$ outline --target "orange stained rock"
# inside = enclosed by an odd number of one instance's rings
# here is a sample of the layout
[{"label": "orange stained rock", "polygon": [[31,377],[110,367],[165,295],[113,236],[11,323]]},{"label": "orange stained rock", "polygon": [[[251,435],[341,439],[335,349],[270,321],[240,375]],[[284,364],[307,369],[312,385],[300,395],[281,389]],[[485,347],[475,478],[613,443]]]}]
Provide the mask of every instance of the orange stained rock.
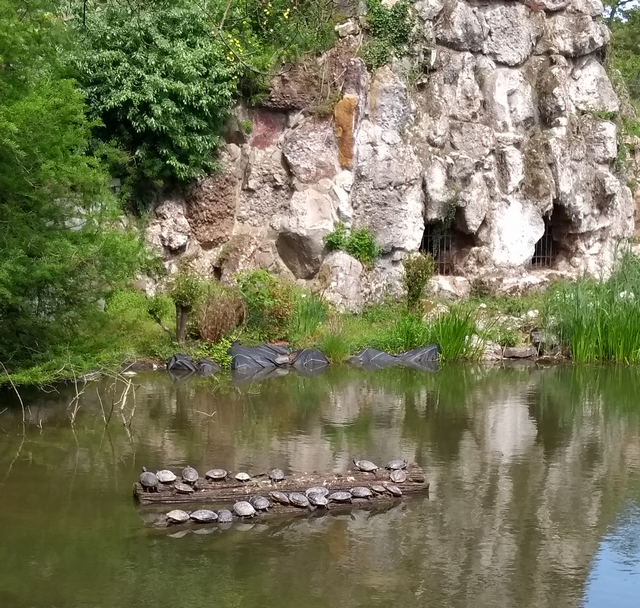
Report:
[{"label": "orange stained rock", "polygon": [[335,132],[338,145],[338,153],[340,166],[344,169],[351,169],[353,164],[354,146],[354,137],[358,100],[358,96],[353,94],[346,94],[336,105],[334,110],[335,126]]}]

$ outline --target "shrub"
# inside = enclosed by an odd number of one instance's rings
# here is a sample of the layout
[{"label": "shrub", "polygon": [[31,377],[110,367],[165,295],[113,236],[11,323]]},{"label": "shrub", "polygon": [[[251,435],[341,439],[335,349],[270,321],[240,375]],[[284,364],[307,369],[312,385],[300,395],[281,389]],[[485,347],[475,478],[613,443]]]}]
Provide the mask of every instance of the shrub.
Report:
[{"label": "shrub", "polygon": [[409,310],[414,310],[424,293],[426,285],[433,275],[435,267],[434,261],[431,255],[427,254],[418,253],[416,254],[410,254],[404,257],[402,262],[404,271],[403,276],[403,286],[405,290],[407,301],[407,306]]},{"label": "shrub", "polygon": [[342,250],[361,262],[366,266],[372,266],[381,253],[380,247],[376,244],[375,239],[369,228],[365,227],[350,231],[343,224],[339,222],[331,233],[325,236],[324,241],[326,247],[331,251],[338,250]]},{"label": "shrub", "polygon": [[378,39],[370,39],[364,43],[358,53],[365,63],[368,70],[373,72],[378,68],[388,63],[391,58],[391,48],[387,41]]},{"label": "shrub", "polygon": [[193,354],[197,358],[206,357],[212,359],[222,367],[228,369],[231,363],[231,356],[228,352],[233,343],[233,339],[230,337],[223,337],[217,341],[201,345],[201,347]]},{"label": "shrub", "polygon": [[199,336],[204,341],[216,343],[246,321],[246,306],[244,301],[238,293],[226,288],[210,288],[198,314],[197,325]]}]

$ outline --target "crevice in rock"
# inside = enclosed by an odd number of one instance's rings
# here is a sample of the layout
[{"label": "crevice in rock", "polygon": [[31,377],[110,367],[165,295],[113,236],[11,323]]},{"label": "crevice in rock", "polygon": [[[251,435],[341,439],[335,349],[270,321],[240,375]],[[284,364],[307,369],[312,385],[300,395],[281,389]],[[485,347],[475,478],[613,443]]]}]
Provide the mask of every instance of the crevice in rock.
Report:
[{"label": "crevice in rock", "polygon": [[553,232],[553,227],[551,221],[551,216],[543,218],[545,227],[543,235],[535,245],[534,254],[529,265],[531,269],[552,268],[556,261],[559,251],[559,243],[554,239]]},{"label": "crevice in rock", "polygon": [[451,275],[455,274],[455,262],[457,258],[457,254],[470,245],[473,240],[473,236],[465,234],[456,228],[450,221],[444,220],[433,222],[425,224],[425,228],[419,251],[430,255],[434,258],[435,266],[434,271],[436,275]]}]

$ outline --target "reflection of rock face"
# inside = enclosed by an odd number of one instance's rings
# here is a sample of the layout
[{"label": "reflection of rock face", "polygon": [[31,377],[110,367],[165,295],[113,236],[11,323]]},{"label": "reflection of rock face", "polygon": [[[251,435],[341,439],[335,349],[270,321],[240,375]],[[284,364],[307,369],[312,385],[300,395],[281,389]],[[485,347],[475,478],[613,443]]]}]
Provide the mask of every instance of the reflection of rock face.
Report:
[{"label": "reflection of rock face", "polygon": [[[616,245],[632,234],[634,206],[626,178],[617,168],[618,137],[615,118],[621,107],[601,60],[611,35],[599,17],[603,7],[599,0],[540,0],[536,2],[479,3],[471,0],[426,0],[415,3],[418,66],[408,58],[369,73],[356,53],[359,38],[348,34],[316,63],[293,67],[277,75],[263,107],[237,111],[254,124],[248,144],[229,144],[222,157],[225,168],[216,191],[202,192],[188,214],[191,231],[180,209],[158,208],[147,238],[163,253],[169,266],[177,254],[205,260],[198,265],[207,272],[220,267],[227,242],[241,235],[253,237],[274,256],[268,267],[302,280],[315,281],[326,255],[322,239],[338,219],[353,227],[369,226],[382,249],[383,258],[364,274],[374,275],[375,289],[365,287],[371,280],[363,275],[361,292],[374,301],[399,291],[398,266],[404,254],[420,249],[427,225],[440,221],[452,223],[452,250],[449,255],[454,272],[499,290],[525,289],[534,280],[548,282],[544,273],[527,276],[536,245],[545,233],[545,218],[559,251],[550,265],[564,275],[598,274],[612,266]],[[322,208],[321,223],[301,222],[300,202],[312,209]],[[330,80],[342,97],[333,99],[322,86]],[[421,75],[409,87],[405,72]],[[252,258],[247,267],[257,267],[264,262]],[[345,308],[359,309],[358,301],[346,303]]]}]

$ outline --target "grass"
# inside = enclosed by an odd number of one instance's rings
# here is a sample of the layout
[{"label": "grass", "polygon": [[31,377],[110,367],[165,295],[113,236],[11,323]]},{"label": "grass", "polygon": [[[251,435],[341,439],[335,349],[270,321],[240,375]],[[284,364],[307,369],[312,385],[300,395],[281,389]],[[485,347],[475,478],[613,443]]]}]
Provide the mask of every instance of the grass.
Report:
[{"label": "grass", "polygon": [[574,361],[588,363],[609,361],[619,363],[635,364],[640,363],[640,259],[630,254],[624,254],[617,269],[607,280],[583,279],[574,283],[562,283],[549,290],[546,295],[543,317],[547,330],[557,335],[561,343],[569,352]]}]

